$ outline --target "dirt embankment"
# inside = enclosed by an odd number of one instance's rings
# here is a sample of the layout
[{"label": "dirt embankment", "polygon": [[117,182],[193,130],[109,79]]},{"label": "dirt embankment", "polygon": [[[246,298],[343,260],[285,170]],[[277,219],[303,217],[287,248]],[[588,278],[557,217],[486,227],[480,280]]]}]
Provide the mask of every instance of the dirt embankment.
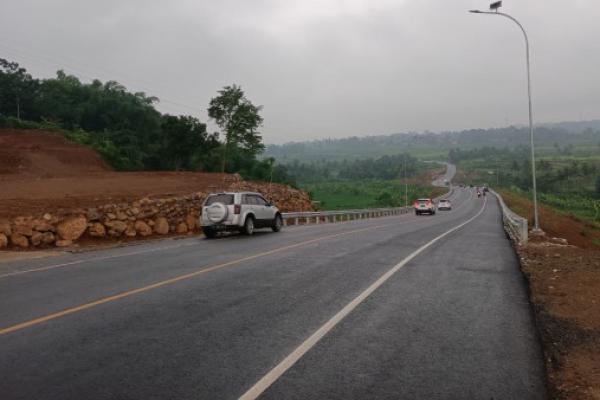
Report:
[{"label": "dirt embankment", "polygon": [[[578,219],[553,212],[549,207],[541,207],[540,212],[541,227],[547,235],[541,237],[531,236],[528,245],[517,247],[523,271],[528,280],[535,311],[537,323],[543,346],[552,399],[575,399],[600,400],[600,251],[593,241],[597,231]],[[521,215],[531,217],[532,202],[509,192],[502,192],[503,197],[509,207]]]},{"label": "dirt embankment", "polygon": [[[61,240],[73,241],[81,239],[114,239],[142,237],[157,234],[194,232],[200,229],[192,221],[199,215],[202,202],[207,193],[230,190],[260,191],[283,211],[308,211],[313,209],[307,193],[283,185],[242,181],[238,175],[194,172],[113,172],[92,149],[67,141],[61,134],[27,130],[0,130],[0,236],[0,248],[8,246],[26,248],[70,244]],[[76,235],[58,227],[65,221],[72,221]]]}]

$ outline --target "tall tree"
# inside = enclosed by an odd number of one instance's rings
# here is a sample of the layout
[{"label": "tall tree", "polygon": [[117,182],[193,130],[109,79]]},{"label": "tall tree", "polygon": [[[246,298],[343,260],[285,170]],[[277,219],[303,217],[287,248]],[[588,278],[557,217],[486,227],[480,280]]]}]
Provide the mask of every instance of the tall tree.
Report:
[{"label": "tall tree", "polygon": [[262,125],[263,119],[259,114],[263,106],[256,106],[247,99],[241,87],[234,85],[224,87],[215,98],[211,99],[208,110],[209,117],[213,119],[222,130],[224,135],[224,144],[222,164],[222,172],[226,171],[228,153],[231,145],[241,148],[249,156],[253,158],[264,149],[261,136],[257,129]]},{"label": "tall tree", "polygon": [[8,61],[4,59],[0,58],[0,114],[14,115],[19,121],[23,116],[31,118],[33,115],[34,102],[37,90],[39,85],[39,81],[32,78],[25,68],[20,67],[18,63]]}]

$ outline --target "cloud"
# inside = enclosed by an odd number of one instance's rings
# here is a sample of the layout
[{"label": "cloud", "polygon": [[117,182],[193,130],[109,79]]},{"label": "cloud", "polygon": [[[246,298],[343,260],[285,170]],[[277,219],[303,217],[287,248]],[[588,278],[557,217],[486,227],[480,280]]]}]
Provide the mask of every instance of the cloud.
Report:
[{"label": "cloud", "polygon": [[[270,142],[420,130],[438,130],[496,126],[527,121],[523,40],[517,27],[500,17],[468,14],[467,9],[487,7],[487,1],[475,0],[375,0],[235,1],[182,0],[166,2],[134,0],[80,1],[23,0],[0,4],[0,55],[16,60],[38,76],[51,76],[59,67],[85,78],[117,79],[133,90],[142,90],[162,98],[160,109],[172,113],[191,113],[206,121],[206,105],[223,85],[239,83],[253,102],[264,105],[264,138]],[[600,4],[592,0],[584,1],[533,0],[504,2],[504,10],[521,19],[531,38],[535,117],[540,121],[599,118],[600,48],[597,24],[600,14]]]}]

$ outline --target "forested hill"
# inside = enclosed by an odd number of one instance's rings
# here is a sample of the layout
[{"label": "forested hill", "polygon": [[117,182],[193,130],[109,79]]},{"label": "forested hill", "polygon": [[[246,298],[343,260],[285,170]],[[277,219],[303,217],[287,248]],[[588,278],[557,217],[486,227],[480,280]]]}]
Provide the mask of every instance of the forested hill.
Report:
[{"label": "forested hill", "polygon": [[[370,158],[407,152],[426,158],[437,158],[441,155],[447,154],[450,149],[459,148],[464,150],[485,147],[510,148],[529,144],[529,132],[527,127],[511,127],[504,128],[484,129],[475,129],[451,132],[433,133],[404,133],[378,136],[356,137],[289,143],[281,145],[268,145],[264,155],[277,158],[280,162],[290,163],[296,160],[303,162],[366,158]],[[600,150],[600,120],[585,122],[566,122],[555,124],[538,125],[535,130],[536,146],[541,149],[569,146],[573,147],[584,146],[594,146]]]}]

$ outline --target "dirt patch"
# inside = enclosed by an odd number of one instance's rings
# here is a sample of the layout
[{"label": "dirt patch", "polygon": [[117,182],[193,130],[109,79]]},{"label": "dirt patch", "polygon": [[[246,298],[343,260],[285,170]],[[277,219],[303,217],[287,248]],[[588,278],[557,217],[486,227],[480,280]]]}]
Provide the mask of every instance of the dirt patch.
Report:
[{"label": "dirt patch", "polygon": [[[549,207],[543,205],[539,205],[539,213],[540,225],[546,236],[553,237],[558,237],[566,239],[568,243],[584,249],[600,249],[596,243],[600,243],[600,230],[591,225],[580,220],[574,216],[566,214],[561,214]],[[499,190],[499,191],[508,207],[518,214],[528,219],[529,226],[533,226],[533,203],[528,199],[505,190]]]},{"label": "dirt patch", "polygon": [[24,130],[0,129],[0,175],[19,175],[23,176],[47,178],[59,176],[79,176],[86,173],[103,172],[110,170],[98,154],[91,149],[69,141],[62,135],[57,133],[34,130]]},{"label": "dirt patch", "polygon": [[579,248],[540,240],[518,248],[523,271],[529,282],[532,300],[535,307],[537,324],[543,344],[552,399],[600,399],[600,251]]}]

